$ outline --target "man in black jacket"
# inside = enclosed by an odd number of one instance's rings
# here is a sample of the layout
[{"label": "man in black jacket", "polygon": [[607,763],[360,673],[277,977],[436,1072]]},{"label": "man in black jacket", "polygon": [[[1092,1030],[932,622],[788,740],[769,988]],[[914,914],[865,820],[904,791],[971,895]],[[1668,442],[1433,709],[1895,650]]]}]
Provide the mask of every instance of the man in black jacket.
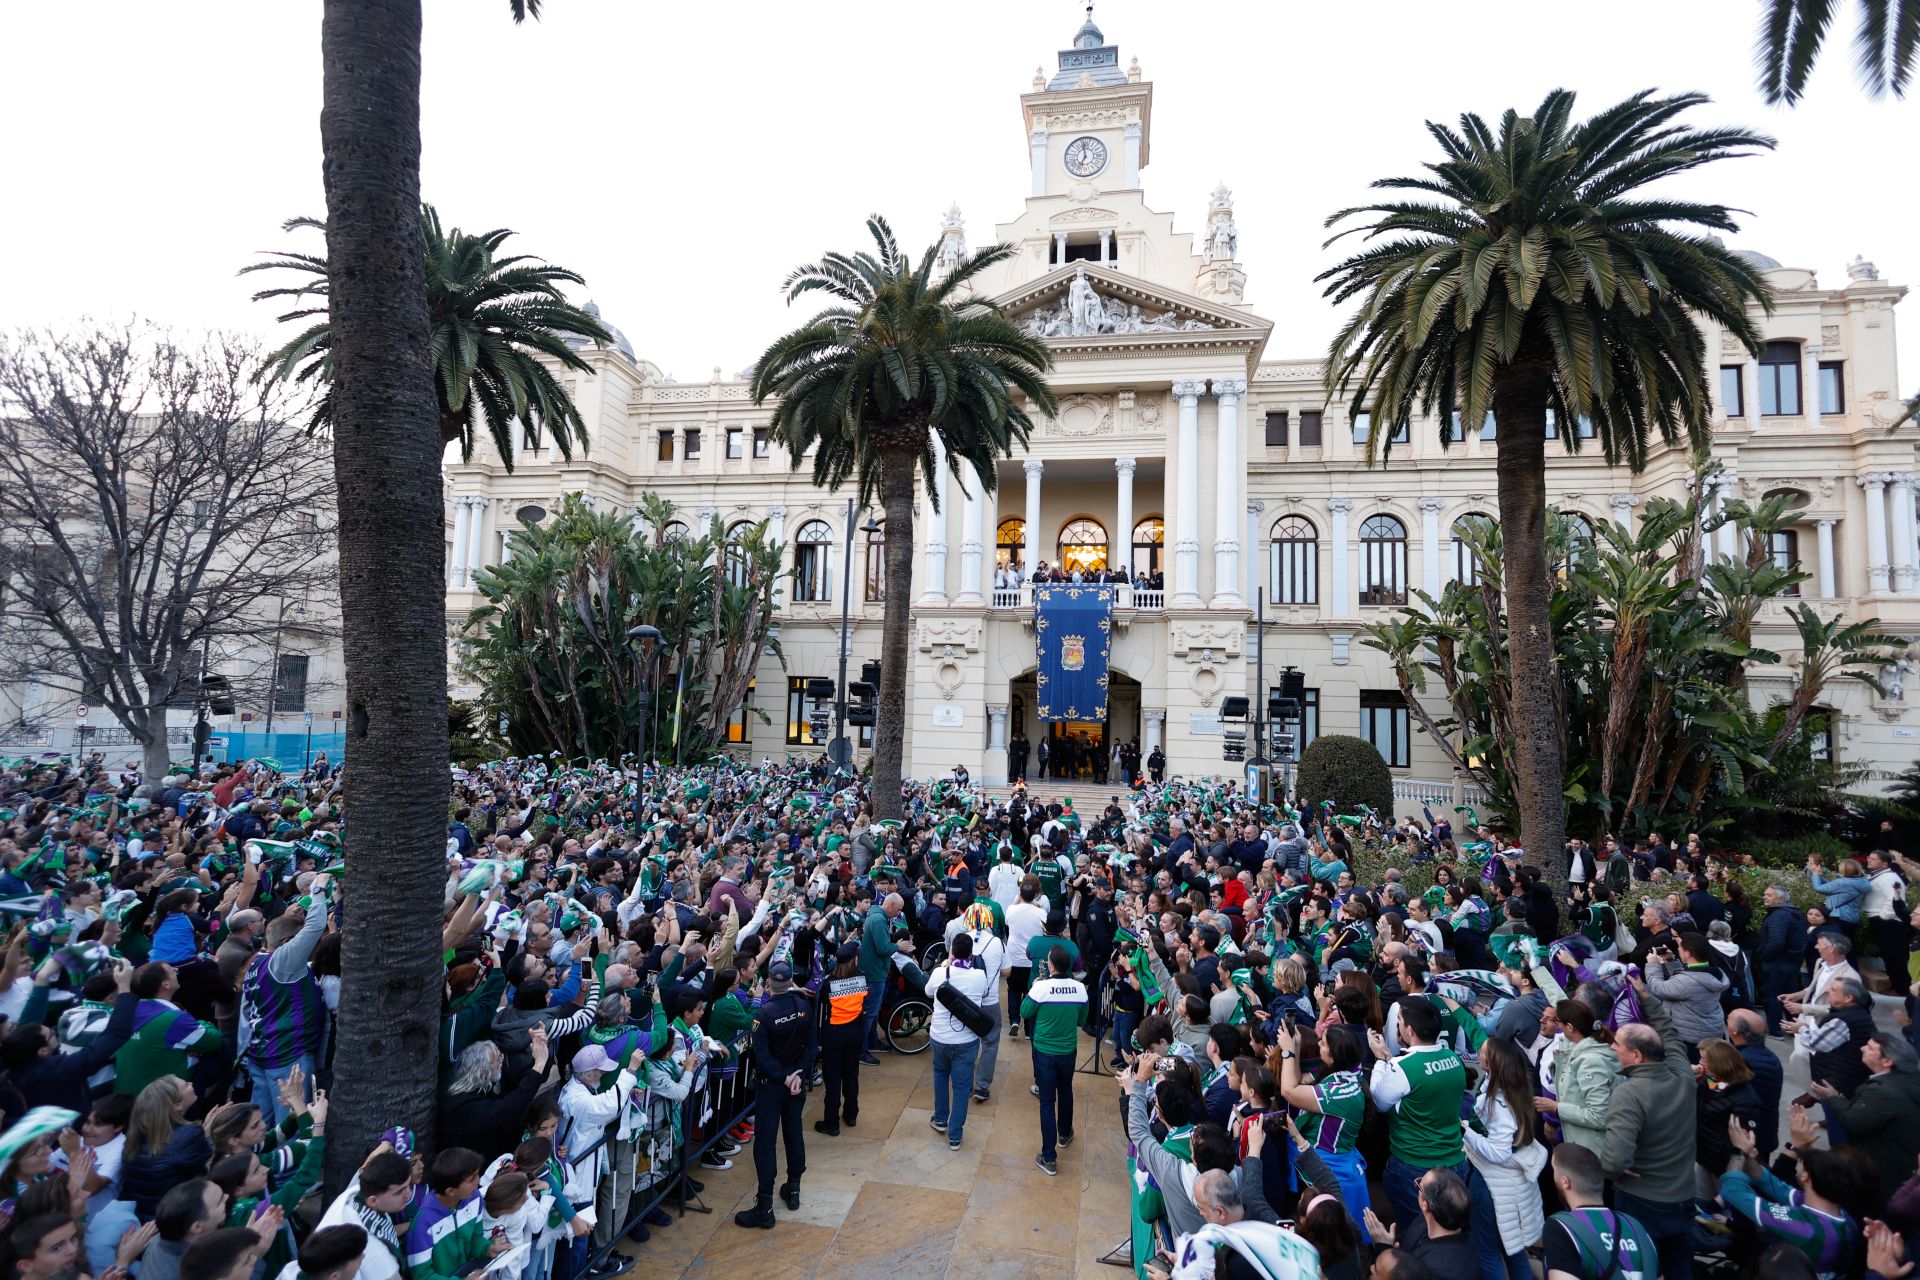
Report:
[{"label": "man in black jacket", "polygon": [[812,996],[794,987],[791,964],[777,959],[767,967],[769,994],[756,1015],[750,1046],[760,1078],[756,1085],[756,1107],[754,1121],[754,1159],[759,1182],[755,1207],[736,1214],[736,1226],[770,1228],[775,1224],[772,1206],[776,1161],[775,1144],[784,1129],[788,1177],[780,1192],[790,1212],[800,1207],[800,1180],[805,1170],[803,1123],[806,1082],[820,1047]]},{"label": "man in black jacket", "polygon": [[1804,913],[1792,905],[1781,888],[1769,885],[1763,896],[1765,911],[1760,927],[1757,958],[1759,966],[1758,981],[1764,1004],[1767,1034],[1773,1036],[1783,1035],[1780,996],[1800,990],[1802,985],[1801,974],[1807,939]]},{"label": "man in black jacket", "polygon": [[[62,1053],[53,1027],[37,1023],[18,1025],[0,1041],[0,1061],[7,1069],[9,1080],[27,1110],[36,1106],[56,1106],[84,1114],[91,1108],[90,1076],[112,1063],[116,1054],[132,1035],[138,998],[128,993],[133,968],[124,965],[115,974],[118,991],[112,1015],[91,1044],[72,1053]],[[57,962],[49,960],[35,976],[36,987],[48,986],[58,972]],[[8,1121],[19,1118],[9,1108]]]}]

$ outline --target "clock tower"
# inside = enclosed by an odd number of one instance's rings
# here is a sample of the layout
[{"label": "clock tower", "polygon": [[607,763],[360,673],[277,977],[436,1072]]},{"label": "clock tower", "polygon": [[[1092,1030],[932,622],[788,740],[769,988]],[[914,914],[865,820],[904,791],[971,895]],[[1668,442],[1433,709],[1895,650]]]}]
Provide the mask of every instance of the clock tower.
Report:
[{"label": "clock tower", "polygon": [[1142,168],[1147,164],[1152,87],[1142,80],[1136,59],[1123,71],[1117,46],[1109,44],[1093,20],[1090,4],[1087,19],[1073,39],[1072,47],[1058,52],[1058,69],[1049,79],[1043,69],[1035,72],[1034,91],[1021,97],[1031,151],[1031,197],[1073,196],[1083,200],[1099,193],[1140,189]]}]

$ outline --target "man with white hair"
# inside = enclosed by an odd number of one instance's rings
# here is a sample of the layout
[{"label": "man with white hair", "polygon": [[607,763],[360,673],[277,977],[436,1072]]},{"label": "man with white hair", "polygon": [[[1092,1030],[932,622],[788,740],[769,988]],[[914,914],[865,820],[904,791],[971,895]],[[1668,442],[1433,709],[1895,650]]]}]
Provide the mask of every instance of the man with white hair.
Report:
[{"label": "man with white hair", "polygon": [[1818,959],[1810,982],[1805,988],[1782,995],[1781,1004],[1787,1014],[1800,1021],[1802,1025],[1812,1025],[1827,1011],[1827,1006],[1819,1002],[1835,979],[1847,979],[1861,983],[1860,973],[1850,962],[1851,940],[1842,934],[1827,932],[1818,935],[1814,944]]}]

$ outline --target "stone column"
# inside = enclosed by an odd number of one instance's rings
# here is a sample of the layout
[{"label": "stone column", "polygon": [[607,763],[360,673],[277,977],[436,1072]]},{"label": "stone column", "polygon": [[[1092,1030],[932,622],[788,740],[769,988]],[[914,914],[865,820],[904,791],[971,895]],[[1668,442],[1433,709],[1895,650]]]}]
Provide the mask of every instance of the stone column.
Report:
[{"label": "stone column", "polygon": [[1247,535],[1244,554],[1245,572],[1244,598],[1249,603],[1253,602],[1261,584],[1266,558],[1262,553],[1263,542],[1262,535],[1264,500],[1251,499],[1246,503],[1247,523]]},{"label": "stone column", "polygon": [[[1715,548],[1718,559],[1730,565],[1742,559],[1739,540],[1740,532],[1732,522],[1724,522],[1715,532]],[[1728,496],[1737,483],[1737,476],[1731,472],[1722,472],[1715,479],[1714,512],[1719,513],[1724,512]]]},{"label": "stone column", "polygon": [[1144,739],[1142,745],[1142,768],[1144,772],[1146,760],[1156,748],[1164,748],[1163,732],[1166,715],[1165,709],[1143,709],[1142,714],[1144,729]]},{"label": "stone column", "polygon": [[1635,495],[1627,493],[1617,493],[1610,496],[1609,500],[1615,523],[1630,537],[1634,536],[1635,522],[1633,511],[1639,500]]},{"label": "stone column", "polygon": [[[1008,723],[1009,707],[1005,705],[988,705],[987,710],[989,721],[989,733],[988,750],[1001,753],[1003,763],[1008,741]],[[990,769],[993,762],[989,761]]]},{"label": "stone column", "polygon": [[1142,134],[1142,125],[1136,121],[1124,125],[1123,158],[1123,177],[1125,189],[1136,189],[1140,188],[1140,157]]},{"label": "stone column", "polygon": [[1025,494],[1025,528],[1022,552],[1024,559],[1023,582],[1031,580],[1039,562],[1041,507],[1041,485],[1044,463],[1040,458],[1027,457],[1023,464],[1026,485]]},{"label": "stone column", "polygon": [[1116,482],[1116,531],[1118,563],[1128,569],[1130,577],[1132,568],[1131,559],[1133,515],[1133,483],[1137,464],[1134,458],[1123,458],[1115,460]]},{"label": "stone column", "polygon": [[1202,602],[1198,589],[1199,521],[1199,482],[1197,400],[1207,390],[1204,380],[1186,380],[1172,383],[1172,392],[1179,400],[1177,447],[1178,499],[1175,509],[1174,595],[1170,603],[1176,606],[1198,607]]},{"label": "stone column", "polygon": [[1746,364],[1744,376],[1746,381],[1743,390],[1748,430],[1756,432],[1760,430],[1761,420],[1759,390],[1760,380],[1759,376],[1760,366],[1757,358],[1749,358]]},{"label": "stone column", "polygon": [[1874,472],[1860,476],[1856,481],[1864,491],[1866,506],[1868,554],[1868,588],[1870,595],[1888,591],[1890,573],[1886,519],[1885,488],[1888,473]]},{"label": "stone column", "polygon": [[1834,534],[1834,530],[1837,520],[1828,518],[1816,520],[1817,552],[1817,586],[1821,599],[1834,599],[1838,597]]},{"label": "stone column", "polygon": [[1892,587],[1899,594],[1911,594],[1920,583],[1916,582],[1916,541],[1915,472],[1889,472],[1888,500],[1890,505],[1889,535],[1891,542]]},{"label": "stone column", "polygon": [[[787,563],[788,551],[784,543],[786,508],[782,506],[775,506],[768,509],[768,536],[770,543],[781,548],[782,564]],[[779,609],[784,599],[786,576],[783,574],[776,577],[773,589],[772,604],[774,609]]]},{"label": "stone column", "polygon": [[450,551],[450,563],[448,569],[448,582],[450,587],[457,589],[464,586],[467,567],[467,547],[474,511],[470,497],[463,496],[454,499],[454,529]]},{"label": "stone column", "polygon": [[1054,265],[1064,264],[1066,257],[1068,235],[1064,232],[1057,232],[1054,237]]},{"label": "stone column", "polygon": [[487,498],[477,496],[469,499],[472,505],[468,536],[468,547],[466,559],[466,573],[462,584],[471,587],[474,573],[482,566],[482,538],[488,504]]},{"label": "stone column", "polygon": [[1216,516],[1214,589],[1210,606],[1217,608],[1240,608],[1247,604],[1240,592],[1238,513],[1241,509],[1241,488],[1245,475],[1239,438],[1239,403],[1248,386],[1245,378],[1212,379],[1212,389],[1217,399]]},{"label": "stone column", "polygon": [[1047,171],[1048,132],[1042,130],[1035,130],[1030,133],[1031,165],[1031,184],[1030,195],[1035,196],[1045,195]]},{"label": "stone column", "polygon": [[963,513],[960,553],[960,583],[953,603],[961,605],[979,605],[985,602],[981,590],[982,528],[984,509],[983,497],[977,491],[979,487],[979,478],[974,476],[966,491]]},{"label": "stone column", "polygon": [[1328,500],[1330,515],[1330,615],[1334,617],[1351,617],[1352,605],[1349,583],[1348,517],[1354,506],[1354,500],[1346,497],[1336,497]]},{"label": "stone column", "polygon": [[1422,516],[1423,560],[1423,588],[1428,594],[1437,598],[1442,589],[1443,578],[1441,569],[1442,559],[1439,515],[1445,504],[1445,499],[1429,496],[1420,498],[1418,503]]},{"label": "stone column", "polygon": [[1112,240],[1113,232],[1111,228],[1104,228],[1099,231],[1100,241],[1100,264],[1105,265],[1111,265],[1113,261],[1113,244]]},{"label": "stone column", "polygon": [[935,462],[931,507],[928,515],[929,525],[926,549],[926,581],[920,601],[921,605],[943,605],[948,601],[946,571],[948,551],[947,530],[951,513],[948,504],[950,481],[945,452],[936,435],[933,443]]},{"label": "stone column", "polygon": [[1822,426],[1820,395],[1820,361],[1823,350],[1817,345],[1808,344],[1803,350],[1802,381],[1803,411],[1810,427],[1816,429]]}]

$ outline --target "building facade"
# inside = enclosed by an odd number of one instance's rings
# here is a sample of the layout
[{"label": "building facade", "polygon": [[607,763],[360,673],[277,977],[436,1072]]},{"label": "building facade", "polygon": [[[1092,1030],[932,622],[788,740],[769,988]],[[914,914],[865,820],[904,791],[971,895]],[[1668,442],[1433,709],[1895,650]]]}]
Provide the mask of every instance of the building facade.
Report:
[{"label": "building facade", "polygon": [[[1089,21],[1022,99],[1032,176],[1022,209],[990,238],[1018,249],[979,286],[1054,350],[1058,406],[1021,455],[1001,462],[994,492],[947,472],[918,501],[907,770],[921,777],[960,765],[993,783],[1006,777],[1005,745],[1016,731],[1161,746],[1175,774],[1222,774],[1221,699],[1277,686],[1284,667],[1299,669],[1307,689],[1303,738],[1334,732],[1369,737],[1390,762],[1402,802],[1444,801],[1460,792],[1440,749],[1416,735],[1385,657],[1359,643],[1362,628],[1473,568],[1452,534],[1461,521],[1495,513],[1495,424],[1419,424],[1379,466],[1367,463],[1365,414],[1325,400],[1320,357],[1268,352],[1269,323],[1248,309],[1232,193],[1213,190],[1193,231],[1146,201],[1154,88]],[[543,520],[569,492],[624,511],[655,491],[698,527],[766,521],[789,545],[795,572],[778,609],[785,663],[765,661],[751,698],[772,723],[745,720],[738,748],[756,757],[814,753],[805,681],[837,674],[843,593],[850,593],[852,666],[879,657],[882,539],[848,523],[845,495],[816,490],[775,443],[742,375],[676,384],[621,342],[582,353],[592,371],[568,376],[594,443],[585,457],[526,447],[512,472],[485,457],[447,467],[450,644],[476,603],[472,572],[511,554],[508,537],[521,520]],[[1824,613],[1879,618],[1885,631],[1920,637],[1920,555],[1913,434],[1887,431],[1898,415],[1893,308],[1905,293],[1857,258],[1839,287],[1824,287],[1811,272],[1754,256],[1778,294],[1759,360],[1716,330],[1715,501],[1792,491],[1799,521],[1771,550],[1813,575],[1800,591]],[[1036,719],[1031,588],[1001,585],[1001,566],[1121,564],[1162,586],[1119,589],[1108,714],[1102,724],[1046,725]],[[1694,471],[1686,448],[1658,449],[1638,475],[1567,439],[1549,443],[1549,495],[1565,516],[1630,525],[1647,498],[1683,495]],[[1920,743],[1920,709],[1904,698],[1900,662],[1884,696],[1858,684],[1832,691],[1832,752],[1886,772],[1906,768]],[[1784,696],[1795,660],[1787,604],[1766,605],[1757,638],[1785,659],[1752,681],[1756,700]],[[956,208],[941,221],[942,257],[966,252],[966,228]],[[1269,619],[1264,673],[1253,670],[1255,598]],[[1728,528],[1715,553],[1736,554]]]}]

